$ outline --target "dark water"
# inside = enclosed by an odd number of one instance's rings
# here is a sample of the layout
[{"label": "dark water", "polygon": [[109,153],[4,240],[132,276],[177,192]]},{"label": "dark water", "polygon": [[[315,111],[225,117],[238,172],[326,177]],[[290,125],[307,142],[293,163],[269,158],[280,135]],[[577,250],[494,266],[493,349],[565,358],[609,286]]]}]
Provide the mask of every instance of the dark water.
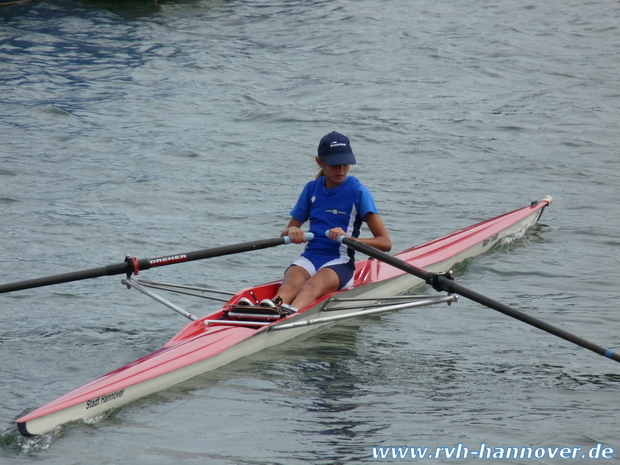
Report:
[{"label": "dark water", "polygon": [[[315,174],[313,155],[320,136],[335,129],[350,136],[359,163],[350,171],[372,189],[398,251],[552,194],[555,201],[529,235],[468,264],[458,279],[463,284],[608,348],[619,348],[620,160],[618,155],[620,100],[620,6],[617,2],[401,1],[218,1],[130,2],[53,0],[0,8],[0,283],[121,262],[126,254],[149,257],[277,236],[302,185]],[[20,415],[110,370],[160,347],[185,324],[181,317],[123,287],[112,277],[4,295],[0,299],[0,462],[5,463],[218,464],[377,463],[371,453],[374,446],[478,447],[580,447],[586,451],[600,443],[620,452],[618,405],[620,372],[616,363],[462,299],[456,306],[409,311],[342,324],[261,353],[124,408],[92,424],[74,424],[36,440],[21,439],[11,422]],[[150,271],[147,277],[232,290],[277,278],[300,249],[290,246]],[[501,463],[572,463],[576,460],[547,457],[535,460],[505,460]],[[178,302],[199,315],[214,307],[182,300]]]}]

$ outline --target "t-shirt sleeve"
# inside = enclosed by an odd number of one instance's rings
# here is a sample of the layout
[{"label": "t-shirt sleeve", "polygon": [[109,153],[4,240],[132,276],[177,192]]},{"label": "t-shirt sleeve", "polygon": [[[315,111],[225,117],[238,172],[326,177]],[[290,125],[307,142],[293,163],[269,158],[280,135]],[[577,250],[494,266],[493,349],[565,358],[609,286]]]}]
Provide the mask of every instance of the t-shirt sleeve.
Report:
[{"label": "t-shirt sleeve", "polygon": [[312,182],[309,182],[304,188],[298,199],[296,204],[290,212],[291,217],[301,222],[301,223],[305,223],[309,219],[310,215],[311,204],[310,199],[311,188]]},{"label": "t-shirt sleeve", "polygon": [[379,213],[377,208],[373,197],[370,191],[366,187],[362,185],[358,193],[359,208],[360,216],[365,222],[365,218],[368,213],[372,213],[377,214]]}]

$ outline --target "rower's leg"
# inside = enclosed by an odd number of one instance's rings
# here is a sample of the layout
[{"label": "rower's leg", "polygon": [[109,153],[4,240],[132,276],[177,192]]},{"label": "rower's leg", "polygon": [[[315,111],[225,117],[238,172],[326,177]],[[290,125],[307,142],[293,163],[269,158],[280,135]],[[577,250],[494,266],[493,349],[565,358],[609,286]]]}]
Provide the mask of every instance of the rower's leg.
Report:
[{"label": "rower's leg", "polygon": [[275,297],[280,297],[284,303],[291,304],[298,294],[303,284],[310,279],[310,273],[302,267],[294,265],[287,269],[284,275],[282,283]]},{"label": "rower's leg", "polygon": [[297,295],[292,302],[292,306],[301,309],[305,307],[324,295],[338,290],[340,283],[340,279],[337,273],[333,270],[329,268],[322,268],[313,276],[302,284]]}]

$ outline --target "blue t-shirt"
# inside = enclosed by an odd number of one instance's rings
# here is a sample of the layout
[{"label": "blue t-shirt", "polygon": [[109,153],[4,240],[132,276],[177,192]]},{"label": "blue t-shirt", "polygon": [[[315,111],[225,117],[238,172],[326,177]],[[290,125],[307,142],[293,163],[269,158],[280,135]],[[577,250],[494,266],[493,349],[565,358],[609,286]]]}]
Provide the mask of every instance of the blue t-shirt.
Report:
[{"label": "blue t-shirt", "polygon": [[306,184],[295,206],[290,213],[293,218],[303,223],[310,221],[310,232],[314,234],[315,238],[307,244],[303,255],[307,257],[315,257],[327,261],[338,258],[349,258],[352,262],[354,259],[354,251],[346,246],[325,236],[326,231],[339,226],[351,237],[359,237],[361,225],[368,213],[378,213],[372,194],[357,178],[348,175],[343,183],[333,188],[324,187],[325,177],[322,176]]}]

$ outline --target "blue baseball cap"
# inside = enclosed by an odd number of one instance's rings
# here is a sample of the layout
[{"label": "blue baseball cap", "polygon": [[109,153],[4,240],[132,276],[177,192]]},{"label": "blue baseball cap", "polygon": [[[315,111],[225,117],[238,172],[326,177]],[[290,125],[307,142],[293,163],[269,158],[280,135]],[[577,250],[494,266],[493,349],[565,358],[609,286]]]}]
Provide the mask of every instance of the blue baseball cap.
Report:
[{"label": "blue baseball cap", "polygon": [[325,164],[330,166],[337,165],[351,165],[356,164],[356,160],[351,148],[349,139],[340,133],[334,131],[323,137],[320,142],[318,148],[318,156],[322,159]]}]

